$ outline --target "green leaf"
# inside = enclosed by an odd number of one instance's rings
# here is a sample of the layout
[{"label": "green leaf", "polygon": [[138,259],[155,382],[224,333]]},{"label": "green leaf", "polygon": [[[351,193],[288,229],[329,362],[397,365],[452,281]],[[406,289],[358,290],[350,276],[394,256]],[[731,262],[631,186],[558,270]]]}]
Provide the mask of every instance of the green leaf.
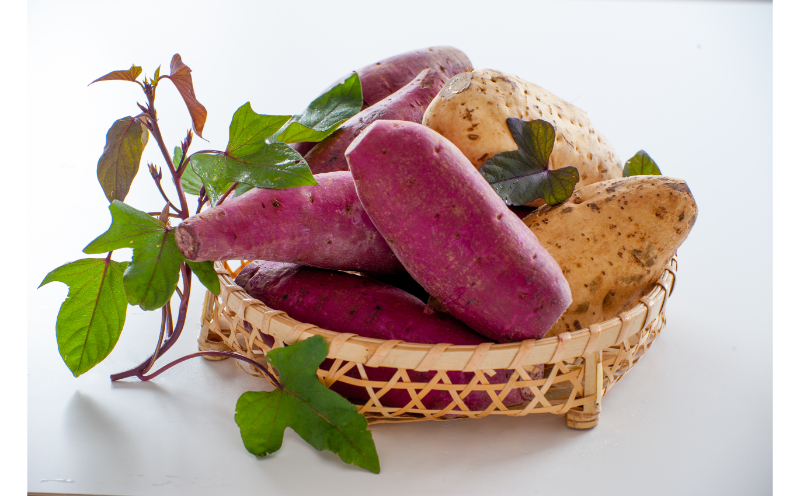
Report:
[{"label": "green leaf", "polygon": [[[181,181],[182,187],[185,193],[200,196],[200,190],[203,184],[201,178],[199,177],[191,166],[187,166],[183,171],[181,175]],[[183,157],[183,152],[181,148],[176,146],[174,149],[173,163],[176,169],[177,170]]]},{"label": "green leaf", "polygon": [[103,253],[117,249],[145,247],[154,244],[162,236],[166,229],[166,225],[144,212],[138,210],[120,201],[115,200],[109,207],[112,217],[112,223],[108,230],[99,236],[84,248],[83,252],[88,254]]},{"label": "green leaf", "polygon": [[133,305],[138,305],[144,310],[155,310],[164,306],[170,299],[176,289],[180,273],[180,265],[184,258],[176,246],[174,230],[166,231],[162,229],[160,238],[150,245],[138,247],[134,249],[132,260],[124,274],[123,281],[128,302]]},{"label": "green leaf", "polygon": [[202,180],[212,204],[216,203],[232,182],[239,182],[262,188],[285,188],[317,184],[307,164],[300,154],[284,143],[262,144],[256,152],[246,156],[234,157],[227,154],[200,154],[193,156],[191,165]]},{"label": "green leaf", "polygon": [[555,128],[549,122],[542,120],[536,120],[527,122],[520,119],[510,118],[507,121],[507,125],[514,141],[519,146],[520,150],[530,157],[530,161],[538,169],[548,170],[549,158],[555,142],[556,134]]},{"label": "green leaf", "polygon": [[292,117],[274,140],[286,143],[307,142],[317,142],[322,140],[332,133],[344,122],[361,111],[363,103],[362,90],[358,74],[354,73],[342,83],[335,86],[330,90],[313,101],[301,115]]},{"label": "green leaf", "polygon": [[264,144],[257,152],[235,159],[236,167],[230,168],[227,177],[230,182],[239,182],[262,188],[287,188],[291,187],[317,184],[307,164],[301,155],[285,143],[275,143],[271,144]]},{"label": "green leaf", "polygon": [[544,199],[550,206],[562,203],[572,195],[575,186],[580,179],[578,170],[571,166],[555,170],[548,170],[549,158],[555,142],[556,131],[550,123],[543,120],[525,121],[514,118],[507,118],[507,124],[512,136],[519,149],[500,153],[487,160],[479,171],[492,187],[508,205],[523,205],[539,198]]},{"label": "green leaf", "polygon": [[234,198],[240,196],[246,192],[254,188],[254,186],[247,184],[243,183],[239,183],[234,190],[232,195]]},{"label": "green leaf", "polygon": [[131,116],[116,120],[107,133],[106,144],[97,166],[97,177],[109,202],[116,200],[124,200],[138,171],[143,151],[148,141],[149,133],[145,126]]},{"label": "green leaf", "polygon": [[234,113],[230,127],[229,143],[223,153],[193,155],[191,162],[191,168],[205,186],[206,192],[212,204],[216,203],[233,182],[238,182],[261,188],[285,188],[317,184],[307,164],[300,154],[284,143],[266,143],[265,140],[276,132],[289,120],[291,116],[271,116],[254,113],[248,101]]},{"label": "green leaf", "polygon": [[276,132],[289,120],[292,116],[275,116],[258,114],[253,111],[248,101],[238,109],[233,116],[229,131],[229,141],[226,150],[226,154],[236,158],[252,154],[256,152],[265,144],[265,140]]},{"label": "green leaf", "polygon": [[235,418],[246,448],[258,457],[273,453],[281,447],[285,428],[290,427],[317,450],[331,450],[345,462],[354,464],[375,473],[380,471],[378,456],[366,419],[350,402],[321,384],[315,372],[328,353],[328,345],[321,336],[314,336],[285,348],[279,348],[269,352],[266,359],[278,372],[282,384],[271,392],[245,392],[237,402]]},{"label": "green leaf", "polygon": [[68,296],[60,308],[56,323],[56,334],[59,352],[66,365],[76,378],[98,364],[112,351],[118,340],[125,321],[127,303],[122,276],[128,262],[116,262],[109,259],[82,259],[64,265],[50,272],[41,283],[39,287],[54,281],[66,283],[69,288]]},{"label": "green leaf", "polygon": [[507,205],[523,205],[538,198],[542,198],[550,205],[555,205],[564,201],[572,194],[575,185],[579,179],[579,173],[575,167],[568,167],[553,171],[531,172],[531,167],[524,154],[519,151],[511,151],[498,154],[491,158],[491,164],[487,161],[480,170],[481,173]]},{"label": "green leaf", "polygon": [[130,69],[126,70],[121,70],[113,71],[93,81],[88,85],[90,85],[96,82],[117,80],[135,82],[138,77],[142,72],[142,68],[133,64]]},{"label": "green leaf", "polygon": [[201,283],[210,291],[216,295],[220,295],[220,284],[217,272],[214,267],[214,262],[209,261],[203,262],[198,262],[186,261],[193,273],[196,274]]},{"label": "green leaf", "polygon": [[663,175],[657,165],[652,159],[644,150],[640,150],[630,159],[626,162],[623,171],[623,177],[627,177],[641,175]]},{"label": "green leaf", "polygon": [[232,158],[227,156],[224,154],[195,154],[191,159],[190,166],[205,186],[206,193],[213,206],[227,189],[227,185],[231,182],[227,180],[228,166],[235,167],[231,162],[236,162]]},{"label": "green leaf", "polygon": [[156,85],[157,85],[158,81],[160,77],[160,72],[161,66],[159,65],[156,70],[152,79],[151,80],[151,84]]},{"label": "green leaf", "polygon": [[180,264],[184,259],[177,248],[174,232],[170,227],[147,214],[119,201],[114,201],[109,207],[112,217],[112,223],[108,230],[99,236],[83,249],[84,253],[100,253],[123,248],[130,248],[134,249],[132,260],[124,274],[123,281],[128,302],[133,305],[138,305],[145,310],[154,310],[165,305],[172,295],[178,283]]}]

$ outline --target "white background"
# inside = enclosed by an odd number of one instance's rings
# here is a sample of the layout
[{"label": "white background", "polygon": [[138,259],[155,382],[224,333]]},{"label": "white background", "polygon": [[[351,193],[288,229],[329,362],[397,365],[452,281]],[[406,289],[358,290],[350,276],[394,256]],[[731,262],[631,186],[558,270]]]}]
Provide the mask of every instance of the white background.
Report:
[{"label": "white background", "polygon": [[[330,493],[451,494],[590,492],[594,494],[769,494],[772,490],[773,178],[777,192],[797,174],[790,167],[773,176],[772,5],[752,2],[408,2],[392,10],[372,2],[310,2],[302,3],[192,2],[30,2],[28,6],[27,114],[27,170],[24,206],[28,216],[27,275],[20,275],[27,299],[27,491],[98,494],[302,494],[317,490]],[[351,70],[406,50],[444,44],[460,47],[478,68],[496,68],[535,82],[585,110],[624,160],[644,148],[667,174],[687,180],[699,206],[698,222],[679,252],[678,282],[668,310],[668,325],[647,356],[604,399],[600,425],[589,433],[565,429],[563,419],[552,415],[373,427],[383,473],[377,476],[344,464],[330,453],[318,453],[289,430],[278,454],[258,460],[243,448],[232,414],[239,393],[264,387],[230,362],[189,361],[148,383],[111,384],[108,375],[138,363],[149,354],[157,336],[158,316],[130,306],[124,336],[107,360],[76,380],[58,356],[54,333],[55,316],[67,290],[61,283],[35,289],[52,268],[82,257],[81,249],[110,224],[106,201],[94,174],[108,127],[115,119],[138,112],[134,102],[143,100],[137,85],[119,82],[85,85],[111,70],[141,65],[149,76],[177,52],[192,69],[196,93],[209,112],[204,143],[196,139],[194,149],[225,147],[231,114],[247,100],[258,113],[296,114],[328,84]],[[190,122],[182,100],[167,81],[161,81],[157,103],[162,131],[170,149],[182,138]],[[127,202],[143,210],[160,210],[161,202],[143,165],[148,160],[164,166],[155,145],[151,142]],[[194,351],[202,296],[197,284],[186,332],[169,356],[176,357]],[[783,225],[796,230],[798,220],[788,217]]]}]

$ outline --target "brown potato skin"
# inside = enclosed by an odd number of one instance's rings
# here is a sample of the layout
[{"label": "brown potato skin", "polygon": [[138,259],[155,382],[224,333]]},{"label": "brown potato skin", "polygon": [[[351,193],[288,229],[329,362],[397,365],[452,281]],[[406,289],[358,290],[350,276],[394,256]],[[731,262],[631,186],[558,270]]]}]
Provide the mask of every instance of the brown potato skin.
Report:
[{"label": "brown potato skin", "polygon": [[497,153],[518,149],[508,129],[506,119],[512,117],[527,121],[543,119],[556,128],[556,137],[549,163],[550,170],[573,166],[579,170],[580,179],[575,189],[600,181],[622,177],[622,164],[611,144],[593,125],[584,111],[539,86],[510,74],[488,68],[454,76],[444,86],[428,107],[421,123],[438,132],[457,146],[477,169]]},{"label": "brown potato skin", "polygon": [[685,240],[696,221],[698,209],[690,190],[684,181],[663,176],[635,176],[599,182],[577,190],[569,200],[555,207],[542,207],[523,219],[559,265],[570,286],[573,302],[544,337],[550,337],[565,332],[575,331],[612,318],[631,308],[650,290],[677,249]]}]

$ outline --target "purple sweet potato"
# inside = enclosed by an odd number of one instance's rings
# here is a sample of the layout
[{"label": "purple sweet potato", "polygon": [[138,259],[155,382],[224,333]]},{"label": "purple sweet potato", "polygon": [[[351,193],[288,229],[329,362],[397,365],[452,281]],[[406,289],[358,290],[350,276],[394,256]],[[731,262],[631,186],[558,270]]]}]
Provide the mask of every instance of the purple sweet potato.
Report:
[{"label": "purple sweet potato", "polygon": [[[243,269],[236,279],[236,283],[271,308],[285,311],[295,319],[340,333],[354,333],[367,337],[387,340],[394,339],[425,344],[446,343],[457,345],[477,345],[487,340],[447,314],[427,314],[423,312],[425,305],[418,299],[399,289],[371,279],[345,273],[276,262],[253,262]],[[423,405],[430,409],[442,409],[453,401],[450,393],[433,390],[422,399]],[[337,382],[331,387],[342,395],[367,401],[370,397],[364,388]],[[488,393],[475,391],[463,400],[470,410],[482,410],[492,403]],[[380,398],[384,406],[402,407],[410,401],[410,395],[402,390],[393,390]],[[389,381],[397,369],[365,367],[371,379]],[[530,390],[512,389],[504,401],[508,405],[517,404],[531,398]],[[414,382],[426,383],[436,375],[436,371],[420,372],[408,370],[409,378]],[[449,381],[459,384],[469,383],[474,378],[474,373],[448,372]],[[507,382],[513,371],[501,369],[489,380],[493,383]],[[333,360],[326,360],[321,367],[328,370]],[[350,377],[359,377],[354,369],[347,373]]]},{"label": "purple sweet potato", "polygon": [[345,171],[316,175],[317,185],[282,189],[253,189],[242,195],[187,219],[176,228],[176,242],[181,253],[190,261],[209,261],[266,259],[332,269],[389,273],[404,272],[403,268],[374,226],[357,198],[351,174]]},{"label": "purple sweet potato", "polygon": [[[444,73],[446,80],[458,74],[473,70],[472,64],[468,57],[461,51],[453,47],[445,46],[437,46],[408,52],[385,59],[357,70],[362,88],[363,102],[362,110],[375,104],[402,88],[416,77],[422,71],[429,68]],[[303,156],[316,144],[304,142],[290,145]],[[334,86],[344,81],[349,74],[328,87],[323,93],[327,92]]]},{"label": "purple sweet potato", "polygon": [[[364,103],[363,108],[369,107],[397,91],[414,79],[424,69],[434,69],[444,74],[448,79],[458,74],[473,70],[472,64],[468,57],[461,51],[453,47],[445,46],[438,46],[411,51],[390,57],[357,70],[361,84]],[[346,79],[349,74],[330,86],[332,87]]]},{"label": "purple sweet potato", "polygon": [[312,148],[304,157],[314,174],[349,169],[344,153],[351,142],[373,121],[382,119],[389,120],[399,120],[420,123],[428,105],[439,92],[447,79],[441,72],[426,68],[414,79],[402,88],[352,117],[327,138]]},{"label": "purple sweet potato", "polygon": [[361,272],[360,275],[364,276],[395,287],[400,289],[414,296],[423,302],[428,302],[430,296],[419,283],[412,278],[407,272],[392,274],[382,274],[365,272]]},{"label": "purple sweet potato", "polygon": [[521,220],[511,212],[463,154],[453,144],[431,129],[415,123],[381,120],[371,124],[348,148],[346,155],[359,197],[374,224],[411,275],[454,316],[476,331],[494,340],[506,342],[542,337],[571,303],[570,289],[558,265]]}]

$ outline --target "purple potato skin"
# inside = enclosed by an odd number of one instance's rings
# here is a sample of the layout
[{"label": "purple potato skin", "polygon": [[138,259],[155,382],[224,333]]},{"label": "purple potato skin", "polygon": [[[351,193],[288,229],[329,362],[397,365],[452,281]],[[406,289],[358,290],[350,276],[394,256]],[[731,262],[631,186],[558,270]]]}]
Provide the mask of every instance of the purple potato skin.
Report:
[{"label": "purple potato skin", "polygon": [[398,288],[414,296],[424,303],[428,302],[430,295],[406,272],[395,274],[381,274],[362,272],[361,275]]},{"label": "purple potato skin", "polygon": [[189,218],[176,228],[176,242],[181,253],[190,261],[211,261],[267,259],[331,269],[388,273],[402,273],[404,269],[373,225],[357,198],[351,174],[347,171],[316,175],[317,185],[282,189],[253,189],[240,196]]},{"label": "purple potato skin", "polygon": [[482,335],[501,343],[541,338],[571,303],[570,289],[558,265],[523,222],[513,214],[469,161],[451,142],[427,127],[411,122],[381,120],[371,124],[348,148],[346,155],[359,197],[373,222],[411,275],[454,316]]},{"label": "purple potato skin", "polygon": [[[424,69],[434,69],[444,74],[446,80],[458,74],[474,70],[470,60],[461,50],[448,46],[436,46],[407,52],[390,57],[356,70],[359,76],[362,88],[363,102],[363,109],[370,107],[403,87],[411,81]],[[331,85],[324,93],[334,86],[344,81],[350,73]]]},{"label": "purple potato skin", "polygon": [[299,142],[297,143],[290,143],[289,146],[299,153],[302,156],[304,156],[319,143],[315,142]]},{"label": "purple potato skin", "polygon": [[[429,68],[443,73],[446,80],[458,74],[474,70],[470,60],[463,52],[453,47],[445,46],[437,46],[412,51],[390,57],[357,70],[362,88],[363,102],[362,110],[369,108],[402,88],[416,77],[422,71]],[[303,142],[290,145],[299,153],[304,156],[313,148],[316,143]],[[338,80],[326,89],[323,94],[338,84],[342,83],[350,74]]]},{"label": "purple potato skin", "polygon": [[[456,345],[475,345],[488,341],[449,315],[438,313],[432,315],[424,313],[425,304],[413,296],[395,287],[367,278],[341,272],[317,269],[293,264],[263,261],[249,263],[237,276],[236,281],[249,295],[261,301],[270,308],[286,311],[292,318],[340,333],[353,333],[366,337],[387,340],[393,339],[424,344],[448,343]],[[449,392],[432,391],[421,400],[427,409],[442,409],[453,401]],[[402,407],[410,401],[410,394],[401,390],[392,390],[380,398],[383,406]],[[347,397],[369,400],[366,389],[337,381],[331,388]],[[486,392],[472,392],[463,400],[470,410],[483,410],[491,404],[491,399]],[[370,379],[389,381],[397,370],[385,367],[365,367]],[[503,402],[508,405],[517,404],[531,398],[530,390],[512,389]],[[409,377],[413,382],[426,383],[436,375],[436,371],[418,372],[407,370]],[[470,383],[474,373],[448,372],[449,381],[459,384]],[[506,383],[514,371],[500,370],[488,380],[492,383]],[[322,363],[322,368],[328,370],[334,361],[329,359]],[[351,377],[360,377],[354,368],[346,374]]]},{"label": "purple potato skin", "polygon": [[400,120],[420,123],[427,107],[448,79],[440,72],[430,69],[425,69],[414,79],[399,90],[350,118],[328,137],[314,146],[304,157],[314,174],[349,169],[344,153],[351,142],[373,121],[382,119],[391,120]]}]

